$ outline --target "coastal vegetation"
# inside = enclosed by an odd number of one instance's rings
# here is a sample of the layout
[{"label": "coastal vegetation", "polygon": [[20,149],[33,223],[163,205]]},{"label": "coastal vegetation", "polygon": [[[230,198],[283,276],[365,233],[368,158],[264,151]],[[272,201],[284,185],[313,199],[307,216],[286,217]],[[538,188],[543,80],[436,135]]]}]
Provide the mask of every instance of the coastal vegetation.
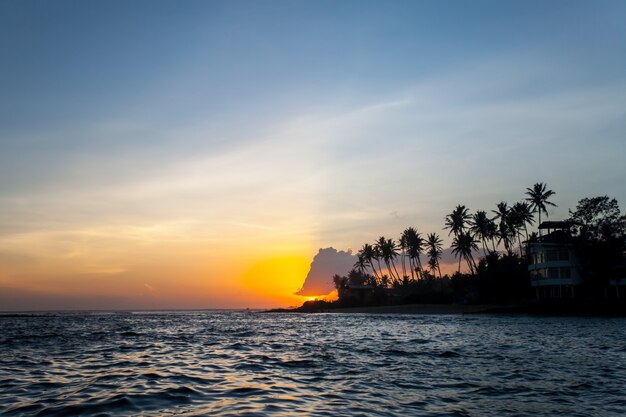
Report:
[{"label": "coastal vegetation", "polygon": [[[355,266],[346,276],[336,275],[332,278],[338,293],[338,300],[332,303],[321,301],[307,303],[309,308],[323,308],[421,303],[497,304],[516,305],[531,303],[534,296],[528,271],[529,257],[528,245],[541,239],[541,218],[548,218],[548,207],[557,207],[551,200],[556,193],[540,182],[527,189],[523,199],[512,204],[501,200],[491,211],[479,210],[472,212],[464,205],[460,204],[444,217],[444,227],[451,239],[451,251],[456,260],[456,272],[442,274],[441,261],[443,252],[443,239],[435,232],[422,232],[413,225],[402,231],[397,239],[381,236],[372,243],[364,243],[358,252]],[[581,273],[585,278],[583,288],[578,297],[594,298],[613,280],[619,279],[625,270],[626,217],[620,213],[618,202],[606,196],[581,199],[574,210],[570,210],[566,224],[572,225],[567,237],[581,261]]]}]

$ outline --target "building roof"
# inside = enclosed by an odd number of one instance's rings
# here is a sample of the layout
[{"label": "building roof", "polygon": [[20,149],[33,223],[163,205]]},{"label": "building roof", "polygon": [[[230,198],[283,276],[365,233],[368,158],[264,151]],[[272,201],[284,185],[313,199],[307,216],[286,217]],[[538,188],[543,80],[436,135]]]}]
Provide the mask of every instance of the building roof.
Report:
[{"label": "building roof", "polygon": [[373,286],[371,285],[366,285],[352,284],[348,284],[348,288],[352,290],[366,290],[373,289]]},{"label": "building roof", "polygon": [[568,220],[564,220],[566,221],[545,221],[540,224],[538,228],[541,229],[569,229],[572,227],[573,223]]}]

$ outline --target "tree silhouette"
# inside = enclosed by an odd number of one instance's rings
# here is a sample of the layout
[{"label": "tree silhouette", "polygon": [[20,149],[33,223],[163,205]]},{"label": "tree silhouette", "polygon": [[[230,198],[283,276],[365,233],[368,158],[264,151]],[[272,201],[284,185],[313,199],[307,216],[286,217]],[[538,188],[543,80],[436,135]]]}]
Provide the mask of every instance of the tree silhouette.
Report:
[{"label": "tree silhouette", "polygon": [[470,269],[470,271],[473,275],[476,268],[476,266],[474,261],[472,251],[478,249],[477,242],[474,238],[471,233],[467,232],[461,232],[453,239],[452,246],[452,251],[459,259],[458,272],[460,272],[461,259],[465,259]]},{"label": "tree silhouette", "polygon": [[375,247],[387,267],[387,270],[391,277],[394,281],[400,281],[399,275],[395,266],[395,262],[394,261],[398,254],[397,249],[395,242],[391,239],[387,239],[382,235],[377,241]]},{"label": "tree silhouette", "polygon": [[411,275],[414,280],[414,272],[417,272],[419,278],[422,268],[420,257],[423,250],[424,241],[419,232],[413,227],[409,227],[403,232],[402,237],[406,240],[410,266],[411,268]]},{"label": "tree silhouette", "polygon": [[525,233],[525,239],[528,240],[528,230],[527,226],[534,224],[534,216],[532,208],[530,204],[525,201],[515,203],[512,209],[516,214],[517,219],[521,222],[523,228]]},{"label": "tree silhouette", "polygon": [[353,266],[353,268],[360,272],[364,272],[367,268],[367,264],[364,258],[360,252],[358,253],[357,254],[357,260]]},{"label": "tree silhouette", "polygon": [[491,236],[490,232],[492,220],[488,217],[486,211],[479,210],[473,214],[470,220],[470,231],[475,237],[480,239],[482,243],[483,251],[484,255],[487,256],[486,242]]},{"label": "tree silhouette", "polygon": [[511,208],[509,214],[509,223],[513,231],[517,236],[520,252],[520,256],[524,256],[522,252],[523,247],[521,239],[521,231],[524,230],[526,241],[528,238],[527,224],[531,224],[535,221],[530,206],[527,202],[516,202]]},{"label": "tree silhouette", "polygon": [[621,214],[617,200],[606,196],[584,198],[579,201],[574,211],[570,210],[570,221],[572,225],[574,239],[574,248],[577,253],[586,281],[596,287],[604,287],[606,292],[609,279],[620,277],[616,266],[626,264],[626,216]]},{"label": "tree silhouette", "polygon": [[[406,272],[406,265],[405,260],[407,255],[408,247],[408,239],[406,235],[408,229],[406,229],[402,234],[399,239],[399,244],[398,244],[400,251],[402,271],[403,275],[402,274],[403,279],[407,277]],[[413,278],[413,271],[411,271],[411,274]]]},{"label": "tree silhouette", "polygon": [[436,269],[439,274],[440,279],[441,277],[441,273],[440,269],[439,260],[442,256],[443,244],[442,240],[440,239],[438,235],[434,233],[427,234],[426,244],[428,251],[429,260],[428,263],[434,275]]},{"label": "tree silhouette", "polygon": [[445,225],[444,229],[449,229],[449,235],[453,234],[456,236],[465,231],[465,225],[470,219],[469,210],[463,205],[457,205],[453,212],[445,217]]},{"label": "tree silhouette", "polygon": [[396,268],[395,261],[398,255],[397,251],[398,247],[393,239],[387,239],[386,245],[385,245],[383,254],[385,262],[389,262],[392,267],[399,282],[401,281],[400,276]]},{"label": "tree silhouette", "polygon": [[503,244],[509,255],[512,254],[511,243],[512,238],[514,238],[514,229],[511,223],[511,211],[506,202],[501,202],[496,205],[497,210],[491,211],[496,214],[493,221],[498,220],[500,221],[497,224],[498,227],[497,234],[499,241]]},{"label": "tree silhouette", "polygon": [[538,226],[542,225],[541,224],[541,212],[545,213],[546,217],[548,217],[547,206],[551,206],[556,207],[557,205],[547,200],[556,193],[551,190],[547,190],[546,184],[542,183],[537,183],[531,188],[527,188],[526,196],[527,195],[529,196],[525,199],[530,203],[531,210],[538,213]]},{"label": "tree silhouette", "polygon": [[[373,262],[376,258],[377,254],[373,246],[367,243],[366,242],[358,253],[358,258],[363,258],[363,262],[369,265],[376,279],[380,281],[380,277],[375,267],[374,266]],[[359,263],[359,261],[356,262]]]},{"label": "tree silhouette", "polygon": [[569,210],[570,216],[570,220],[573,224],[575,233],[579,236],[592,241],[607,241],[613,239],[622,239],[626,233],[626,216],[622,216],[620,210],[617,200],[606,196],[599,196],[601,197],[583,198],[577,203],[576,210]]}]

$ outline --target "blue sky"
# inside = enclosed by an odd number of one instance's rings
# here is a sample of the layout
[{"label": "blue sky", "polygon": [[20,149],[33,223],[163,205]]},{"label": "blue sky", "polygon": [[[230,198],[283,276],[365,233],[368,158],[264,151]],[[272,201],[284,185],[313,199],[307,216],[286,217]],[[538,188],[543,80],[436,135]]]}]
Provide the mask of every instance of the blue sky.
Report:
[{"label": "blue sky", "polygon": [[[11,287],[44,272],[24,272],[16,258],[44,265],[59,258],[58,247],[72,254],[83,247],[86,259],[120,247],[97,261],[98,271],[139,271],[123,257],[129,251],[142,258],[141,239],[202,248],[238,251],[268,239],[278,253],[294,246],[313,256],[319,247],[356,248],[382,234],[393,236],[411,224],[426,232],[442,232],[443,218],[459,202],[474,210],[491,210],[501,199],[513,203],[535,182],[546,182],[556,193],[551,217],[562,219],[581,197],[608,194],[626,203],[626,70],[626,3],[619,1],[436,1],[432,2],[314,1],[165,1],[3,1],[0,8],[0,250],[7,264],[0,283]],[[59,276],[70,276],[95,264],[57,264]],[[189,250],[185,256],[206,256],[202,249]]]}]

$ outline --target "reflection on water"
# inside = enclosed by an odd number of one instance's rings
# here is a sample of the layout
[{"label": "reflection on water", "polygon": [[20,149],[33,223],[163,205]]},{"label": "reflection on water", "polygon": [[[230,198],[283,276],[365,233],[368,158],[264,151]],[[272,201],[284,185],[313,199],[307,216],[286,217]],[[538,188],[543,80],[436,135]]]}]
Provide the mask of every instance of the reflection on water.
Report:
[{"label": "reflection on water", "polygon": [[0,415],[116,415],[301,415],[422,416],[626,416],[626,319],[485,316],[304,315],[227,312],[192,313],[107,314],[50,314],[34,316],[0,316]]}]

